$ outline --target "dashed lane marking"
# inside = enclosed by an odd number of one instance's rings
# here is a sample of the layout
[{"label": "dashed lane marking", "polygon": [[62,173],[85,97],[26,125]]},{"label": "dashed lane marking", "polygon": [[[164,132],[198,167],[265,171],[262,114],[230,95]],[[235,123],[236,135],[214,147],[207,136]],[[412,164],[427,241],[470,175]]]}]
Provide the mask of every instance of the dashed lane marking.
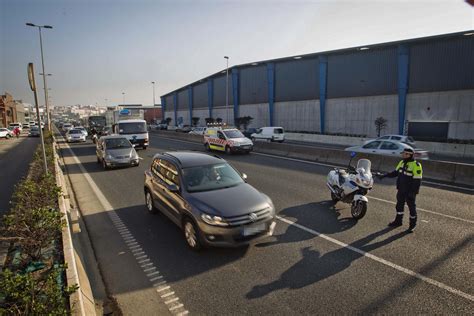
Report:
[{"label": "dashed lane marking", "polygon": [[[111,220],[114,226],[120,234],[123,240],[127,245],[130,251],[134,256],[138,264],[140,264],[139,260],[148,257],[145,253],[133,236],[129,231],[127,227],[116,213],[114,209],[92,178],[87,172],[68,144],[66,144],[66,148],[70,151],[71,156],[79,167],[84,177],[92,189],[95,193],[97,198],[105,211]],[[162,288],[157,289],[157,293],[167,290],[169,290],[170,296],[175,294],[175,292],[171,291],[171,286],[167,285],[165,287],[161,287],[166,284],[166,280],[153,284],[155,280],[163,279],[163,276],[159,275],[159,271],[149,272],[156,269],[153,263],[143,265],[142,268],[150,266],[146,270],[145,268],[144,273],[151,272],[146,275],[155,289],[158,285]],[[172,314],[181,315],[186,315],[190,313],[185,309],[183,304],[179,302],[179,297],[174,298],[173,304],[174,303],[178,305],[170,304],[165,304],[164,296],[160,295],[160,297],[163,303]],[[143,262],[149,261],[151,259],[147,259]]]}]

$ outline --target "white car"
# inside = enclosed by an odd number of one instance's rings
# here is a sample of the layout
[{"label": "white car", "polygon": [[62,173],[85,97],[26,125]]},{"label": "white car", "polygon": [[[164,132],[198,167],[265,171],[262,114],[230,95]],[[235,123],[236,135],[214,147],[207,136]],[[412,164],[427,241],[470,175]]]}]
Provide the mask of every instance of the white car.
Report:
[{"label": "white car", "polygon": [[66,134],[66,138],[67,142],[86,142],[86,137],[83,132],[79,129],[70,129]]},{"label": "white car", "polygon": [[88,135],[88,133],[86,129],[87,128],[85,128],[81,126],[77,126],[79,127],[74,127],[74,129],[78,129],[82,131],[84,134],[86,138]]},{"label": "white car", "polygon": [[63,123],[62,129],[64,132],[68,132],[69,130],[73,128],[73,125],[69,123],[65,123],[64,125]]},{"label": "white car", "polygon": [[411,136],[401,135],[385,135],[378,137],[378,138],[366,141],[365,144],[373,140],[389,140],[402,142],[412,146],[415,145],[415,141]]},{"label": "white car", "polygon": [[13,136],[13,133],[12,135],[11,131],[6,128],[0,128],[0,138],[4,138],[7,139]]},{"label": "white car", "polygon": [[9,127],[15,128],[18,127],[21,133],[22,129],[22,124],[20,123],[11,123],[10,122]]},{"label": "white car", "polygon": [[189,133],[189,134],[194,135],[204,135],[205,131],[206,133],[207,127],[194,127]]},{"label": "white car", "polygon": [[251,137],[252,141],[259,140],[266,140],[274,142],[275,141],[280,142],[280,143],[284,141],[285,137],[284,130],[282,127],[263,127],[259,129],[258,129],[256,133],[251,134]]},{"label": "white car", "polygon": [[349,151],[372,154],[376,154],[401,157],[400,156],[405,148],[410,148],[414,150],[415,154],[415,159],[428,160],[428,151],[415,148],[405,143],[397,141],[385,140],[372,140],[360,146],[354,146],[346,148],[345,151]]}]

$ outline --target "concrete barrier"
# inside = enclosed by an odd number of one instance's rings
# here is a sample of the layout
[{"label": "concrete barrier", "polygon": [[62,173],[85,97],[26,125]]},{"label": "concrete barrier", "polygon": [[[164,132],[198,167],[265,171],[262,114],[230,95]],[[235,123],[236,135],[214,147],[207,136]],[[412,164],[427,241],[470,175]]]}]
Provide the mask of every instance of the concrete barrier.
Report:
[{"label": "concrete barrier", "polygon": [[[323,163],[347,166],[350,159],[350,152],[337,149],[325,149],[307,146],[302,146],[294,144],[264,142],[258,141],[254,143],[254,151],[257,152]],[[473,186],[474,182],[474,166],[467,164],[425,160],[421,161],[423,168],[423,178],[440,181],[463,185]],[[365,158],[371,160],[373,171],[389,172],[394,170],[400,160],[399,157],[384,156],[378,155],[357,153],[352,163],[353,167],[358,159]],[[181,139],[196,142],[202,142],[202,136],[192,135],[181,133],[160,131],[156,133],[167,137]]]},{"label": "concrete barrier", "polygon": [[474,185],[474,169],[472,165],[462,164],[456,164],[455,170],[454,181],[456,183],[460,183],[470,185]]}]

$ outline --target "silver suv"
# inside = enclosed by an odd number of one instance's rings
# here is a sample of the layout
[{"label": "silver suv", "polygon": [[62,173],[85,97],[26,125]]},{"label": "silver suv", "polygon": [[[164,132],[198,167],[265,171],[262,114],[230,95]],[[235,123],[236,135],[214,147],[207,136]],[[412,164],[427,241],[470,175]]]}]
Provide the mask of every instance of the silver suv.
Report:
[{"label": "silver suv", "polygon": [[111,167],[130,166],[139,166],[139,159],[140,159],[131,143],[126,137],[118,135],[102,136],[97,142],[96,147],[97,162],[102,164],[103,168],[107,169]]}]

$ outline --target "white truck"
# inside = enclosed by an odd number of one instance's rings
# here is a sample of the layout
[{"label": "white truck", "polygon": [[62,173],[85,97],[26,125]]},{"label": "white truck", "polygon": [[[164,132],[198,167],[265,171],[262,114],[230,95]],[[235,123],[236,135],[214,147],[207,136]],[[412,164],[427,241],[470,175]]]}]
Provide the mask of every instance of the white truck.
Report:
[{"label": "white truck", "polygon": [[145,151],[149,144],[149,137],[146,120],[136,119],[128,119],[126,120],[120,120],[115,124],[113,126],[113,130],[115,134],[123,135],[131,142],[134,147],[142,147]]}]

